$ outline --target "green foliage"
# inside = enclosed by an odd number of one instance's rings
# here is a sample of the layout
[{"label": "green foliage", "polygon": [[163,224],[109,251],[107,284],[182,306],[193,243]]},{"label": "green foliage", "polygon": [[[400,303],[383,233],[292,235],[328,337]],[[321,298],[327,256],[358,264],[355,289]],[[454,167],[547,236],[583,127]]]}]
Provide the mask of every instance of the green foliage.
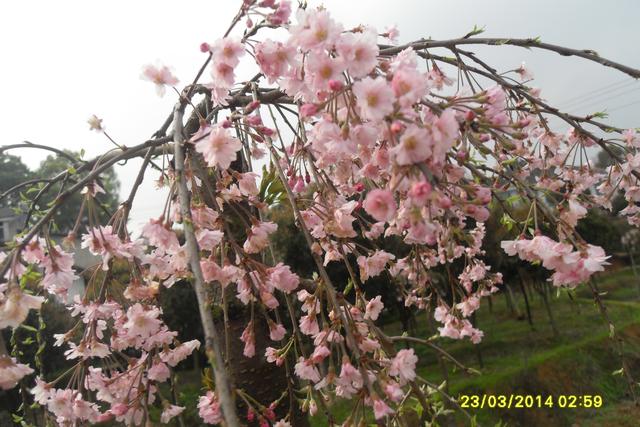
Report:
[{"label": "green foliage", "polygon": [[603,247],[606,253],[610,255],[622,251],[621,238],[630,227],[624,218],[616,217],[607,211],[597,208],[589,210],[587,216],[580,220],[576,228],[577,232],[589,243]]},{"label": "green foliage", "polygon": [[[95,199],[103,206],[96,208],[96,213],[101,221],[105,224],[119,204],[119,194],[120,184],[113,169],[109,169],[102,174],[98,184],[104,189],[106,194],[99,193]],[[77,193],[67,199],[58,210],[54,220],[60,233],[65,234],[74,227],[84,195]],[[81,179],[86,176],[86,172],[78,173],[74,166],[70,164],[69,159],[59,156],[50,155],[43,161],[35,172],[35,176],[46,178],[54,176],[64,171],[68,171],[73,180]],[[42,198],[38,205],[39,209],[45,209],[52,204],[61,188],[61,184],[55,184]],[[85,212],[81,221],[84,224],[88,224],[87,212]],[[64,151],[76,158],[80,158],[80,154],[70,151]]]},{"label": "green foliage", "polygon": [[286,198],[286,191],[282,182],[278,176],[275,168],[271,164],[269,170],[263,165],[262,178],[259,189],[259,199],[270,206],[276,205],[282,203]]},{"label": "green foliage", "polygon": [[485,27],[478,27],[477,24],[474,24],[474,26],[472,30],[463,37],[463,38],[467,38],[475,36],[481,34],[485,32]]},{"label": "green foliage", "polygon": [[[0,153],[0,193],[3,193],[8,190],[17,185],[33,178],[35,176],[21,160],[20,157],[4,153]],[[0,201],[0,207],[14,206],[20,201],[20,197],[18,193]]]},{"label": "green foliage", "polygon": [[[68,157],[49,155],[35,171],[30,171],[18,156],[0,153],[0,193],[7,191],[17,185],[33,179],[46,179],[51,178],[65,171],[69,172],[69,177],[47,188],[45,182],[37,182],[23,188],[0,201],[0,207],[10,206],[16,209],[17,213],[26,213],[33,202],[38,199],[32,216],[36,218],[53,205],[59,193],[78,180],[82,179],[89,172],[78,173],[75,166]],[[104,224],[109,218],[119,203],[118,196],[120,185],[114,170],[110,169],[103,173],[98,182],[107,194],[98,194],[96,198],[99,204],[96,210],[96,215]],[[76,221],[84,196],[78,192],[65,200],[54,217],[54,225],[53,230],[63,234],[72,229]],[[71,157],[80,160],[82,154],[64,150]],[[80,223],[87,224],[88,218],[86,210]]]}]

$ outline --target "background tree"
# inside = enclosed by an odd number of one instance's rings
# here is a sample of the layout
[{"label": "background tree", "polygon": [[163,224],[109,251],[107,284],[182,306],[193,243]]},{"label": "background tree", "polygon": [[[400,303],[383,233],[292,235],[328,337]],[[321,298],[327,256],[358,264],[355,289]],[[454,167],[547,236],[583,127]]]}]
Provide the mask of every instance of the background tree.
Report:
[{"label": "background tree", "polygon": [[[25,183],[34,177],[34,173],[30,171],[26,165],[22,161],[20,157],[2,152],[0,152],[0,194],[5,193],[17,185]],[[13,192],[0,200],[0,207],[10,206],[15,207],[20,200],[19,193]]]},{"label": "background tree", "polygon": [[[119,203],[120,183],[114,169],[108,169],[96,182],[105,191],[97,193],[95,198],[96,204],[95,210],[91,212],[87,209],[83,210],[80,222],[82,231],[89,223],[89,215],[95,215],[95,220],[100,223],[108,221],[115,211]],[[67,170],[72,170],[71,182],[82,180],[88,172],[74,173],[75,166],[70,163],[69,158],[58,155],[48,155],[34,172],[34,176],[44,179],[49,178]],[[83,195],[77,193],[70,196],[60,208],[54,217],[54,221],[60,233],[65,234],[74,228],[82,205]],[[53,184],[38,202],[37,207],[41,210],[45,210],[60,192],[70,184],[63,182]],[[80,158],[80,153],[64,150],[67,155],[73,158]]]}]

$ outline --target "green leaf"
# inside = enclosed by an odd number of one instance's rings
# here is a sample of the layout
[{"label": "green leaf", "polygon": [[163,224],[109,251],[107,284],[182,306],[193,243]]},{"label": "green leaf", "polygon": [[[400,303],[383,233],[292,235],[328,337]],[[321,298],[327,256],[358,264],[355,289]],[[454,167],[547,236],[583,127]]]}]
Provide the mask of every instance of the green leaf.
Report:
[{"label": "green leaf", "polygon": [[284,185],[278,176],[272,163],[268,171],[265,165],[263,168],[263,174],[259,189],[259,197],[261,201],[271,206],[282,202],[286,197],[286,191]]},{"label": "green leaf", "polygon": [[472,30],[464,36],[463,37],[463,38],[467,38],[480,34],[484,33],[485,29],[485,27],[478,27],[475,23],[474,26]]},{"label": "green leaf", "polygon": [[518,162],[518,158],[517,157],[513,157],[513,158],[506,160],[502,162],[501,161],[501,165],[505,166],[509,166],[517,163]]},{"label": "green leaf", "polygon": [[500,224],[506,227],[508,231],[512,230],[515,223],[513,219],[506,213],[504,213],[501,218],[500,220]]},{"label": "green leaf", "polygon": [[24,324],[20,324],[20,328],[24,329],[31,332],[37,332],[37,329],[32,326],[28,325],[23,323]]},{"label": "green leaf", "polygon": [[354,286],[353,282],[349,279],[343,293],[346,297],[352,291]]},{"label": "green leaf", "polygon": [[508,204],[512,205],[522,200],[522,198],[519,194],[515,194],[510,196],[505,200]]},{"label": "green leaf", "polygon": [[203,386],[204,387],[209,390],[214,390],[215,388],[215,382],[213,378],[213,372],[211,368],[205,368],[203,372],[202,378],[202,382]]}]

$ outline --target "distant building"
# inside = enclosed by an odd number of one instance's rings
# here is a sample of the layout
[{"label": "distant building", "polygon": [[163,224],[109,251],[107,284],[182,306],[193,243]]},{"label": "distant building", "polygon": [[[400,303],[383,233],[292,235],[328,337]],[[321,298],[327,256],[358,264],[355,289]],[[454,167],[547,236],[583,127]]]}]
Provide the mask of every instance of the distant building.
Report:
[{"label": "distant building", "polygon": [[20,232],[25,219],[25,215],[18,215],[14,213],[13,208],[9,207],[0,207],[0,248],[4,246],[5,242],[11,241],[16,234]]},{"label": "distant building", "polygon": [[[68,294],[67,302],[72,301],[75,295],[83,295],[85,287],[85,281],[81,273],[87,269],[101,262],[100,257],[94,255],[85,248],[80,247],[80,241],[78,238],[75,243],[74,258],[74,269],[79,277],[72,285]],[[16,214],[11,207],[0,207],[0,251],[5,250],[6,243],[12,241],[16,235],[21,231],[26,218],[24,214]],[[52,235],[52,239],[58,244],[61,244],[65,236],[56,235]]]}]

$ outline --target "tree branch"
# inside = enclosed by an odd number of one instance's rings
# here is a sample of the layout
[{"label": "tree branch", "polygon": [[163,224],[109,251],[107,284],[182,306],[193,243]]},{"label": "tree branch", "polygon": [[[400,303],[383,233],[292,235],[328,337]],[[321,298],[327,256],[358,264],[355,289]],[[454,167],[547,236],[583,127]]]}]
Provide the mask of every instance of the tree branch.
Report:
[{"label": "tree branch", "polygon": [[458,38],[460,39],[440,40],[422,40],[395,47],[381,46],[380,56],[391,56],[409,47],[418,50],[441,47],[450,48],[461,45],[488,45],[492,46],[507,45],[516,46],[526,48],[535,48],[555,52],[563,56],[575,56],[615,69],[628,75],[636,79],[640,78],[640,70],[621,64],[600,56],[594,50],[579,50],[541,42],[536,39],[496,38]]},{"label": "tree branch", "polygon": [[183,225],[190,267],[194,277],[193,283],[198,302],[198,306],[205,336],[205,350],[209,361],[214,371],[217,396],[220,402],[224,418],[229,427],[239,427],[240,425],[236,412],[234,401],[232,396],[228,377],[222,363],[223,359],[221,351],[222,343],[215,327],[211,310],[208,305],[203,274],[200,263],[200,258],[198,244],[194,232],[191,214],[189,192],[185,178],[184,169],[184,154],[182,145],[184,141],[182,120],[185,106],[184,102],[179,102],[176,106],[173,113],[174,149],[174,157],[177,185]]}]

